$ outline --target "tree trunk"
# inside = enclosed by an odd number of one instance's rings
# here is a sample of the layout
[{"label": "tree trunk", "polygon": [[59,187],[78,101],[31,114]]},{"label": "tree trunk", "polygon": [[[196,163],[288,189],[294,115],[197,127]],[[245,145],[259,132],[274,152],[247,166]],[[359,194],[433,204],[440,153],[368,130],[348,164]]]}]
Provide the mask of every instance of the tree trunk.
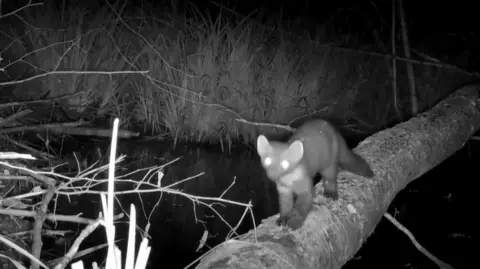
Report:
[{"label": "tree trunk", "polygon": [[316,186],[316,204],[301,229],[294,231],[275,225],[277,215],[267,218],[257,228],[242,236],[237,240],[230,240],[218,246],[210,253],[204,257],[196,268],[316,268],[339,268],[352,258],[375,228],[398,192],[405,188],[407,184],[442,162],[462,147],[474,132],[480,128],[479,93],[480,85],[471,85],[458,90],[430,110],[392,128],[381,131],[371,136],[361,143],[354,151],[361,155],[368,161],[377,176],[369,180],[344,171],[339,174],[339,183],[340,197],[338,201],[326,201],[322,194],[322,187]]}]

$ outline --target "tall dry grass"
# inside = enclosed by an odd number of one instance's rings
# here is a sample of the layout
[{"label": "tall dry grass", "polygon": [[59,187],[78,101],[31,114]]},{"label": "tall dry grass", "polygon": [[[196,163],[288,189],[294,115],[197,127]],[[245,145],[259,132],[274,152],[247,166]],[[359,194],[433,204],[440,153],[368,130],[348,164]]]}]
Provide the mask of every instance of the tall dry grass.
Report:
[{"label": "tall dry grass", "polygon": [[[378,126],[385,126],[391,118],[391,82],[388,62],[385,58],[343,50],[282,31],[274,31],[249,19],[233,20],[229,14],[221,13],[214,17],[194,9],[193,16],[185,17],[178,13],[163,14],[157,18],[117,5],[104,5],[94,12],[80,7],[47,4],[24,9],[22,27],[2,27],[2,57],[23,67],[19,68],[3,64],[4,70],[17,71],[23,76],[42,75],[37,79],[15,85],[15,96],[26,99],[76,94],[60,103],[72,117],[101,118],[122,118],[122,128],[140,127],[146,135],[168,135],[176,141],[203,142],[213,141],[229,146],[236,142],[251,143],[258,134],[279,131],[236,121],[243,118],[249,121],[287,124],[305,115],[334,117],[347,120],[352,119]],[[427,69],[419,72],[418,83],[429,82],[427,91],[422,92],[424,107],[442,95],[436,90],[435,95],[429,94],[436,87],[430,83],[445,74]]]}]

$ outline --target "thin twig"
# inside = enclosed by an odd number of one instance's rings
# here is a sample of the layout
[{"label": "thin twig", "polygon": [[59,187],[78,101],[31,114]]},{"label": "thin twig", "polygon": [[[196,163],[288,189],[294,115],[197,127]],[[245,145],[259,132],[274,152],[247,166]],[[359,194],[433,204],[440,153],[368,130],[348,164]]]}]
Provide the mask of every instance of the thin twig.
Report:
[{"label": "thin twig", "polygon": [[[4,127],[2,128],[10,127],[9,125],[17,120],[25,117],[33,112],[34,111],[30,109],[26,109],[17,112],[11,115],[4,118],[0,118],[0,126]],[[4,104],[0,104],[0,109],[3,105]]]},{"label": "thin twig", "polygon": [[[95,220],[81,217],[78,216],[82,214],[72,215],[50,214],[48,214],[44,217],[48,220],[53,221],[59,221],[77,223],[86,224],[90,224],[94,222],[95,222]],[[36,213],[32,211],[23,210],[15,209],[10,209],[0,208],[0,215],[4,215],[24,217],[35,217]],[[116,220],[122,218],[124,214],[122,213],[121,213],[116,215],[114,219]]]},{"label": "thin twig", "polygon": [[97,220],[90,224],[82,230],[81,234],[77,237],[69,250],[64,256],[62,260],[53,268],[55,269],[63,269],[71,260],[77,252],[81,243],[84,239],[94,231],[100,223],[100,219],[97,219]]},{"label": "thin twig", "polygon": [[21,159],[36,160],[36,158],[29,154],[25,154],[13,152],[0,152],[0,159]]},{"label": "thin twig", "polygon": [[[80,251],[77,250],[77,251],[74,255],[70,260],[77,259],[81,257],[85,256],[103,248],[104,248],[109,245],[107,243],[103,243]],[[60,257],[55,259],[47,261],[45,264],[48,266],[53,268],[54,266],[59,264],[64,258],[65,257]],[[120,239],[116,241],[120,241],[122,239]]]},{"label": "thin twig", "polygon": [[[17,171],[21,174],[28,175],[37,180],[49,186],[56,185],[57,181],[53,178],[37,173],[24,170],[19,170]],[[3,164],[2,162],[1,164]]]},{"label": "thin twig", "polygon": [[25,5],[21,7],[20,7],[13,11],[9,13],[4,14],[0,14],[0,19],[6,18],[6,17],[17,14],[18,13],[24,9],[35,6],[42,5],[44,4],[42,3],[32,3],[32,0],[28,0],[30,1]]},{"label": "thin twig", "polygon": [[25,105],[43,103],[48,103],[60,100],[62,99],[75,97],[75,96],[80,94],[84,92],[78,92],[76,93],[63,95],[61,96],[50,98],[38,100],[21,101],[17,101],[13,102],[5,103],[0,104],[0,108],[8,107],[13,106]]},{"label": "thin twig", "polygon": [[[408,31],[408,27],[405,18],[405,11],[403,7],[403,0],[396,0],[398,8],[397,9],[399,16],[401,28],[401,32],[405,57],[408,59],[412,58],[410,50],[410,45]],[[411,115],[415,116],[418,112],[418,101],[416,87],[415,76],[412,63],[406,61],[406,66],[409,84],[410,92],[410,97]]]},{"label": "thin twig", "polygon": [[4,133],[22,132],[25,131],[44,130],[56,128],[63,128],[76,127],[82,125],[86,123],[84,120],[77,120],[79,121],[69,122],[60,123],[44,124],[40,124],[30,125],[18,126],[10,128],[6,128],[1,131]]},{"label": "thin twig", "polygon": [[[46,152],[42,152],[24,144],[11,139],[8,139],[9,142],[18,147],[31,152],[36,155],[41,157],[45,159],[55,159],[55,156],[52,155]],[[1,134],[6,138],[8,137],[4,134]]]},{"label": "thin twig", "polygon": [[48,72],[40,74],[20,80],[10,81],[0,83],[0,86],[8,86],[20,84],[40,78],[52,75],[88,75],[92,74],[103,75],[113,75],[136,74],[142,74],[146,75],[150,71],[94,71],[77,71],[74,70],[70,71],[56,71]]},{"label": "thin twig", "polygon": [[[48,208],[48,204],[49,204],[55,192],[55,186],[50,186],[44,196],[40,207],[35,218],[35,224],[33,232],[33,238],[32,253],[35,258],[40,259],[41,250],[43,245],[41,237],[41,232],[44,222],[46,218],[46,213]],[[32,261],[30,268],[33,269],[38,269],[39,265],[36,261]]]},{"label": "thin twig", "polygon": [[276,124],[270,123],[254,122],[239,118],[240,119],[235,119],[239,122],[241,122],[256,126],[267,127],[278,128],[283,129],[288,131],[293,132],[295,129],[289,126],[285,125]]},{"label": "thin twig", "polygon": [[428,258],[434,262],[439,268],[444,269],[454,269],[454,267],[442,261],[437,258],[422,246],[415,238],[409,230],[400,223],[392,216],[388,213],[385,213],[384,216],[385,217],[391,222],[401,231],[406,234],[417,249]]}]

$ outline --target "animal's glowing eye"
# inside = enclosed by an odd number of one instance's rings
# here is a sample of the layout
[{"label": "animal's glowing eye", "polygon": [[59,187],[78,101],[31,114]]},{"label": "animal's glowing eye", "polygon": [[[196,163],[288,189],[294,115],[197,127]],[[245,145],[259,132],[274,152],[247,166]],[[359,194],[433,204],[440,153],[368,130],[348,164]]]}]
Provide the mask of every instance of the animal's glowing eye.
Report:
[{"label": "animal's glowing eye", "polygon": [[269,157],[268,157],[264,159],[264,164],[267,166],[271,165],[272,161],[273,160]]},{"label": "animal's glowing eye", "polygon": [[289,162],[287,160],[283,160],[280,164],[283,169],[285,170],[289,168]]}]

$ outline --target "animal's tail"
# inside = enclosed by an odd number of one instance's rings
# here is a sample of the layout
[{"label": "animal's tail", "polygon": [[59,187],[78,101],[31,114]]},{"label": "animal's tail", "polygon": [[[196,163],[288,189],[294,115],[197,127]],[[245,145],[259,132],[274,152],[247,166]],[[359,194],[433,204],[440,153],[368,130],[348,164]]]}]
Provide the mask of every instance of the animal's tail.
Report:
[{"label": "animal's tail", "polygon": [[345,145],[340,152],[340,164],[342,168],[355,174],[365,177],[370,178],[374,176],[374,174],[369,165],[362,157],[351,150]]}]

